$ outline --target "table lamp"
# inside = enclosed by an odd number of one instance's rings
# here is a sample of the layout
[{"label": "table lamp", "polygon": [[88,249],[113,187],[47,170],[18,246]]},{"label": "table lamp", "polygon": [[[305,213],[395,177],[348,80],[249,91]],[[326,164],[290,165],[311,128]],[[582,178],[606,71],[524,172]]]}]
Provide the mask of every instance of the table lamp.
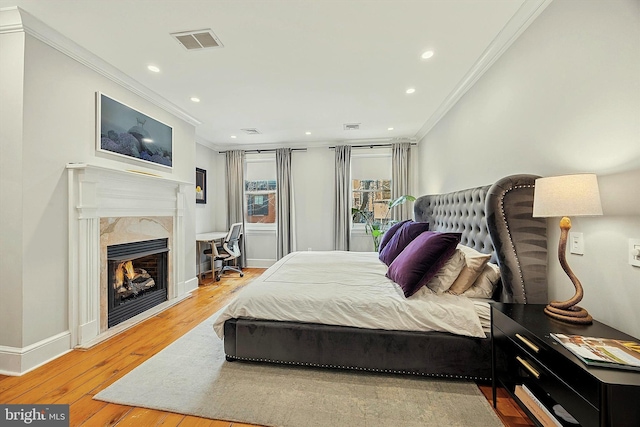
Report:
[{"label": "table lamp", "polygon": [[602,215],[602,212],[596,174],[577,174],[542,178],[536,179],[535,184],[533,210],[533,217],[561,217],[560,224],[561,233],[558,249],[558,256],[561,266],[572,282],[576,291],[573,297],[565,301],[552,301],[545,307],[544,312],[549,316],[555,319],[574,324],[592,324],[592,318],[585,309],[576,305],[583,299],[583,290],[582,285],[569,266],[566,260],[566,243],[571,224],[569,216],[585,216]]}]

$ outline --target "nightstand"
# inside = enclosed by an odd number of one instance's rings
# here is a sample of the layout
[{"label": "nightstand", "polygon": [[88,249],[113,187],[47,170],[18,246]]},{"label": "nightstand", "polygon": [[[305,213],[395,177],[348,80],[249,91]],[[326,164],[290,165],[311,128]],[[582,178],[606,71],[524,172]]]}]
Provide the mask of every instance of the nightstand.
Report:
[{"label": "nightstand", "polygon": [[[503,386],[536,424],[541,425],[515,394],[516,385],[524,385],[554,415],[553,405],[559,404],[584,427],[599,426],[624,427],[640,427],[640,372],[619,369],[591,367],[586,365],[551,337],[549,333],[576,334],[586,336],[638,341],[639,340],[596,321],[591,325],[571,325],[554,320],[543,313],[544,304],[513,304],[497,303],[492,305],[491,316],[492,350],[492,381],[494,407],[496,403],[496,387]],[[556,416],[566,426],[576,426]]]}]

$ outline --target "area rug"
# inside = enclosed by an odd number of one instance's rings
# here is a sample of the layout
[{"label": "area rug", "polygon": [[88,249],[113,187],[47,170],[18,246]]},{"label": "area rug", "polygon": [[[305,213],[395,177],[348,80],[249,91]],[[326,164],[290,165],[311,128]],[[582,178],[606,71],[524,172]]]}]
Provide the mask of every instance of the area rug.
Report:
[{"label": "area rug", "polygon": [[474,383],[407,376],[397,376],[349,371],[338,371],[298,367],[225,361],[222,342],[215,334],[212,328],[215,314],[165,349],[95,396],[95,399],[125,405],[155,409],[208,418],[277,427],[316,427],[339,426],[365,427],[460,426],[502,426],[501,422]]}]

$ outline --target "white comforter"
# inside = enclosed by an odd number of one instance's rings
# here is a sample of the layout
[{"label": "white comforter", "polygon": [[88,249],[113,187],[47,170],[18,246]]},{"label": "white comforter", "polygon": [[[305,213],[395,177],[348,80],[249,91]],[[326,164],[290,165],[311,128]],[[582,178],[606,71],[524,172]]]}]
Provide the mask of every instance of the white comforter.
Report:
[{"label": "white comforter", "polygon": [[222,339],[224,322],[231,318],[243,318],[306,322],[376,329],[420,331],[441,331],[473,337],[486,337],[471,299],[452,295],[436,295],[425,287],[409,298],[405,298],[399,286],[384,276],[388,267],[379,261],[375,252],[353,252],[331,251],[327,252],[294,252],[284,257],[243,289],[218,317],[213,326],[217,335]]}]

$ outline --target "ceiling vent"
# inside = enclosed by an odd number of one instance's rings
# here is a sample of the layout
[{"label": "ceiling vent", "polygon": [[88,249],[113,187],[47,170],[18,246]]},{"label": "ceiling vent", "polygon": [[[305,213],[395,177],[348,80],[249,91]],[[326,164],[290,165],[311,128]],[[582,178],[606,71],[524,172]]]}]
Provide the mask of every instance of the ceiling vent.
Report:
[{"label": "ceiling vent", "polygon": [[190,31],[185,32],[171,33],[172,36],[184,47],[188,50],[197,50],[213,48],[224,47],[223,45],[216,35],[209,28],[204,30]]},{"label": "ceiling vent", "polygon": [[352,123],[350,124],[344,124],[343,126],[344,130],[359,130],[360,128],[360,123]]},{"label": "ceiling vent", "polygon": [[243,132],[249,135],[254,135],[262,133],[260,132],[254,128],[248,128],[244,129],[241,129]]}]

